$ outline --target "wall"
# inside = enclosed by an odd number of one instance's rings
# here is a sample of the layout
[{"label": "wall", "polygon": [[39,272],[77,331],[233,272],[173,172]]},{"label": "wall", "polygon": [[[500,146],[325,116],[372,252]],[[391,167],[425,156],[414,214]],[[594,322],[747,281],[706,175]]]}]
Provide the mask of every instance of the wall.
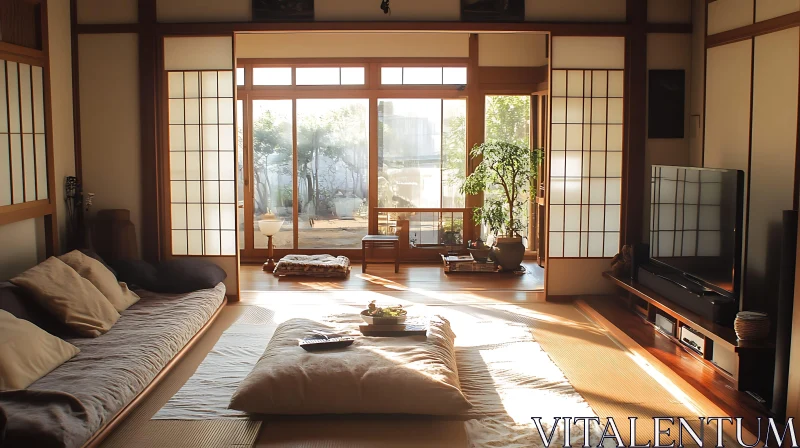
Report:
[{"label": "wall", "polygon": [[[53,137],[50,147],[54,153],[54,177],[57,184],[55,201],[58,218],[59,241],[63,248],[66,240],[66,213],[64,205],[64,177],[75,174],[72,102],[72,83],[69,2],[51,2],[48,6],[48,29],[50,41],[51,105],[52,109]],[[31,219],[0,227],[0,245],[3,249],[3,259],[0,263],[0,279],[7,279],[33,266],[43,259],[45,241],[43,233],[44,228],[42,219]]]},{"label": "wall", "polygon": [[86,193],[95,193],[94,204],[89,214],[90,219],[97,210],[116,208],[128,209],[138,232],[141,228],[141,182],[146,181],[141,178],[138,70],[138,37],[134,34],[82,34],[78,40],[79,62],[81,138],[83,186]]},{"label": "wall", "polygon": [[[768,311],[774,316],[776,305],[778,263],[780,259],[782,210],[793,208],[795,168],[794,161],[797,149],[797,121],[800,42],[800,30],[796,27],[708,49],[706,75],[706,109],[704,166],[744,170],[746,178],[742,308]],[[795,2],[760,0],[754,5],[752,0],[720,0],[709,5],[709,34],[730,30],[771,16],[777,11],[793,11]]]}]

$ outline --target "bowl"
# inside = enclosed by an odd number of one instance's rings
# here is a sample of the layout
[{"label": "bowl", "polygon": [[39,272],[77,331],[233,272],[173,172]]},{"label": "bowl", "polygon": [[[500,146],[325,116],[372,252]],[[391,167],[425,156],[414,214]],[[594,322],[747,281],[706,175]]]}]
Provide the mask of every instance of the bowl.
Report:
[{"label": "bowl", "polygon": [[491,247],[487,247],[478,249],[468,248],[469,253],[470,253],[475,261],[480,262],[485,262],[487,261],[491,251]]},{"label": "bowl", "polygon": [[370,325],[397,325],[405,322],[407,316],[405,315],[394,317],[375,317],[364,314],[368,311],[365,310],[360,313],[362,319],[366,323]]}]

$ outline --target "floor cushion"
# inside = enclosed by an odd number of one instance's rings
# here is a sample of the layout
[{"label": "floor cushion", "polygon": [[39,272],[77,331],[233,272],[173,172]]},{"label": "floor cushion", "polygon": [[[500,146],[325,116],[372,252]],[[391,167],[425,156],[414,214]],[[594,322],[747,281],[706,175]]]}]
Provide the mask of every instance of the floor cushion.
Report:
[{"label": "floor cushion", "polygon": [[59,259],[71,267],[82,277],[90,281],[108,300],[118,312],[122,312],[130,306],[139,300],[139,296],[128,288],[126,282],[118,282],[113,272],[107,268],[104,264],[96,259],[89,256],[78,250],[74,250],[59,257]]},{"label": "floor cushion", "polygon": [[320,255],[286,255],[279,260],[273,272],[277,276],[301,276],[324,277],[345,277],[349,274],[350,268],[350,262],[349,258],[342,256],[335,257],[327,254]]},{"label": "floor cushion", "polygon": [[310,319],[290,319],[277,328],[264,353],[252,371],[241,383],[231,399],[229,408],[257,414],[401,414],[458,415],[470,409],[471,405],[461,392],[454,350],[454,335],[447,320],[438,316],[432,318],[427,335],[403,337],[358,337],[352,346],[327,351],[307,352],[297,344],[300,339],[314,337],[315,332],[334,333],[334,328]]}]

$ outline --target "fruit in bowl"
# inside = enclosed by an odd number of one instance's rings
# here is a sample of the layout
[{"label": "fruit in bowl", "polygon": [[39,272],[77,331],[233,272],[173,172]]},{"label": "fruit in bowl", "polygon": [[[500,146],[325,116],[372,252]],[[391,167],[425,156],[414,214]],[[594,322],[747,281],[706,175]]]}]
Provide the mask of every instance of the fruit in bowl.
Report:
[{"label": "fruit in bowl", "polygon": [[368,308],[360,313],[361,317],[367,324],[374,325],[395,325],[405,322],[406,318],[407,312],[401,305],[389,307],[377,307],[374,300],[369,303]]}]

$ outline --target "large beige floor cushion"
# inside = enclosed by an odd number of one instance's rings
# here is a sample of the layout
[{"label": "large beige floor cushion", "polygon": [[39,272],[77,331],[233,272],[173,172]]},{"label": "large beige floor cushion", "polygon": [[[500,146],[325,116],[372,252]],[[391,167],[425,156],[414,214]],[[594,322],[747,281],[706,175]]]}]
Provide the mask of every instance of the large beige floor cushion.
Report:
[{"label": "large beige floor cushion", "polygon": [[366,413],[452,415],[463,413],[473,407],[461,392],[454,350],[454,335],[445,319],[435,316],[431,321],[427,336],[393,337],[358,337],[352,346],[329,351],[307,352],[298,345],[298,340],[315,336],[314,332],[335,333],[335,329],[322,323],[307,319],[292,319],[279,326],[253,371],[244,379],[232,397],[230,408],[257,414],[359,414]]}]

